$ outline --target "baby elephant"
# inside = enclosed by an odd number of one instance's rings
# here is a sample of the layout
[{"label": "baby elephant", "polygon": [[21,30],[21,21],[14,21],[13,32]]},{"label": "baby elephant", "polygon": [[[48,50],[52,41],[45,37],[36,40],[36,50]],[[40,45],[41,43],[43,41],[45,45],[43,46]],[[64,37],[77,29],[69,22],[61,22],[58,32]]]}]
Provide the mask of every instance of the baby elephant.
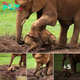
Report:
[{"label": "baby elephant", "polygon": [[23,63],[23,67],[26,67],[26,54],[11,54],[11,60],[9,66],[10,67],[13,60],[16,56],[21,56],[21,58],[19,62],[19,66],[21,66],[22,61]]},{"label": "baby elephant", "polygon": [[63,56],[63,60],[62,64],[63,62],[62,66],[63,68],[65,60],[69,57],[70,61],[71,69],[71,74],[76,73],[76,65],[79,61],[80,64],[80,54],[64,54]]},{"label": "baby elephant", "polygon": [[34,59],[35,57],[36,63],[36,67],[33,73],[35,74],[39,71],[41,66],[43,66],[43,64],[47,65],[45,67],[46,71],[46,75],[50,75],[53,74],[53,54],[40,54],[36,53],[38,54],[33,54]]},{"label": "baby elephant", "polygon": [[7,71],[9,71],[13,72],[19,70],[20,66],[18,65],[14,65],[10,67],[9,67]]},{"label": "baby elephant", "polygon": [[34,50],[32,51],[38,52],[39,51],[41,47],[45,45],[50,47],[50,49],[52,45],[55,46],[59,45],[58,44],[56,37],[52,34],[46,29],[43,30],[43,31],[39,33],[39,38],[37,40],[34,38],[28,35],[29,34],[26,35],[24,40],[25,44],[27,44],[29,47],[28,51]]}]

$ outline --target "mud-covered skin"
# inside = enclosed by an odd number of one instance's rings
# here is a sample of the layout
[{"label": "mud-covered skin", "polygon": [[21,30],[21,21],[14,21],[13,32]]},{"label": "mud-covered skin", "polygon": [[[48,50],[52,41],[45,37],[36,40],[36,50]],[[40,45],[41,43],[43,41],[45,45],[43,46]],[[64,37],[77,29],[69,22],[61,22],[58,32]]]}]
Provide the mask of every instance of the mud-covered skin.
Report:
[{"label": "mud-covered skin", "polygon": [[43,67],[43,64],[47,65],[45,67],[46,75],[50,75],[53,74],[53,54],[42,54],[36,53],[38,54],[33,54],[34,59],[35,57],[36,63],[36,67],[33,73],[36,74],[38,70],[39,70],[42,65]]},{"label": "mud-covered skin", "polygon": [[39,78],[41,79],[42,77],[47,76],[46,74],[47,70],[46,67],[43,67],[39,69],[36,73],[37,74],[33,74],[35,75]]},{"label": "mud-covered skin", "polygon": [[28,51],[33,50],[35,52],[39,51],[42,46],[44,46],[48,49],[51,49],[52,46],[57,46],[58,44],[56,37],[52,34],[46,29],[44,30],[43,31],[39,33],[39,38],[37,40],[34,38],[28,35],[26,35],[24,40],[25,44],[27,44],[29,46]]},{"label": "mud-covered skin", "polygon": [[11,71],[12,72],[16,71],[21,67],[18,65],[14,65],[10,67],[9,67],[7,71]]}]

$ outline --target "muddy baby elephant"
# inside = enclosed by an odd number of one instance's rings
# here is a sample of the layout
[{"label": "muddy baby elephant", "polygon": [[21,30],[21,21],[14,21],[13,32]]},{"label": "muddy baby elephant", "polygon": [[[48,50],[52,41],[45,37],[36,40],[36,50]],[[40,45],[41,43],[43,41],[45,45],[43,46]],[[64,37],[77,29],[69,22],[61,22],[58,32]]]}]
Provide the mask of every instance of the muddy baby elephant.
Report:
[{"label": "muddy baby elephant", "polygon": [[46,29],[44,30],[43,31],[39,33],[39,38],[37,40],[34,38],[28,35],[29,34],[26,35],[24,40],[25,44],[27,44],[29,47],[28,51],[32,50],[36,52],[39,51],[42,46],[46,46],[47,49],[47,47],[51,49],[52,46],[57,46],[58,44],[56,37],[52,34]]},{"label": "muddy baby elephant", "polygon": [[38,54],[33,54],[34,59],[35,57],[36,63],[36,67],[33,73],[35,74],[39,71],[41,66],[43,66],[43,64],[47,65],[45,67],[46,71],[45,69],[46,73],[46,75],[50,75],[53,74],[53,54],[40,54],[36,53]]},{"label": "muddy baby elephant", "polygon": [[80,54],[64,54],[63,56],[63,60],[62,64],[63,62],[62,66],[63,68],[65,60],[69,57],[70,61],[71,69],[71,74],[76,73],[76,66],[79,61],[80,64]]},{"label": "muddy baby elephant", "polygon": [[26,54],[11,54],[11,60],[9,66],[10,67],[14,58],[17,56],[21,56],[21,58],[19,62],[19,66],[21,66],[22,61],[23,63],[23,67],[26,67]]},{"label": "muddy baby elephant", "polygon": [[36,73],[37,74],[33,74],[38,77],[37,78],[41,79],[44,75],[44,77],[48,76],[46,74],[47,70],[46,67],[43,67],[39,69]]}]

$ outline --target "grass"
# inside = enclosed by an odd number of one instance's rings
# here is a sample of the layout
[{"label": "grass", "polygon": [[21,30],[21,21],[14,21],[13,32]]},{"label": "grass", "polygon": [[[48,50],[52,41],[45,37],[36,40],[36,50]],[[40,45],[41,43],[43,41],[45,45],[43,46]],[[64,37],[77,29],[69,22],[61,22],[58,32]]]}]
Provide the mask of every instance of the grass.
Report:
[{"label": "grass", "polygon": [[[55,54],[54,57],[54,71],[61,71],[62,67],[62,59],[63,55],[61,54]],[[76,68],[77,72],[80,72],[80,63],[78,63]],[[67,66],[69,64],[70,64],[69,58],[67,59],[66,60],[64,65]]]},{"label": "grass", "polygon": [[[9,36],[17,34],[16,33],[16,13],[17,15],[16,10],[8,10],[10,9],[3,10],[3,3],[2,5],[3,0],[0,0],[0,4],[1,2],[0,7],[0,36],[4,36],[5,34],[9,35]],[[30,17],[25,23],[23,27],[23,32],[22,30],[23,36],[24,38],[25,36],[30,30],[32,24],[36,19],[36,13],[33,13]],[[55,27],[51,26],[47,26],[47,28],[51,33],[55,35],[57,39],[59,38],[60,30],[60,26],[58,20],[57,23]],[[73,32],[73,26],[75,25],[71,25],[67,34],[68,42],[69,42],[72,36]],[[4,0],[4,2],[6,2],[10,4],[15,4],[14,1],[15,0],[6,0],[8,1]]]},{"label": "grass", "polygon": [[[7,54],[3,53],[5,54],[0,54],[0,65],[9,65],[11,58],[11,54]],[[36,64],[35,60],[32,55],[33,54],[27,54],[27,69],[35,68]],[[19,64],[20,56],[16,56],[18,57],[15,57],[12,63],[12,65],[18,65]]]},{"label": "grass", "polygon": [[[9,65],[11,58],[11,54],[0,54],[0,65]],[[20,60],[20,56],[16,57],[15,57],[12,63],[12,65],[18,65]]]},{"label": "grass", "polygon": [[32,55],[33,54],[27,54],[27,69],[31,69],[35,68],[36,64],[35,60]]}]

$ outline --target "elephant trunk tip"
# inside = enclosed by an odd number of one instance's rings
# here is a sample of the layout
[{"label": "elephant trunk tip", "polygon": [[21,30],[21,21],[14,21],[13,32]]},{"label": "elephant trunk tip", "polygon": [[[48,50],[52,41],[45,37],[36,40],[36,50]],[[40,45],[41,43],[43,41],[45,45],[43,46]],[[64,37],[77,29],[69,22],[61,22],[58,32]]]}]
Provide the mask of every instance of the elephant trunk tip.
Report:
[{"label": "elephant trunk tip", "polygon": [[20,45],[21,45],[25,43],[24,40],[21,40],[16,42]]}]

